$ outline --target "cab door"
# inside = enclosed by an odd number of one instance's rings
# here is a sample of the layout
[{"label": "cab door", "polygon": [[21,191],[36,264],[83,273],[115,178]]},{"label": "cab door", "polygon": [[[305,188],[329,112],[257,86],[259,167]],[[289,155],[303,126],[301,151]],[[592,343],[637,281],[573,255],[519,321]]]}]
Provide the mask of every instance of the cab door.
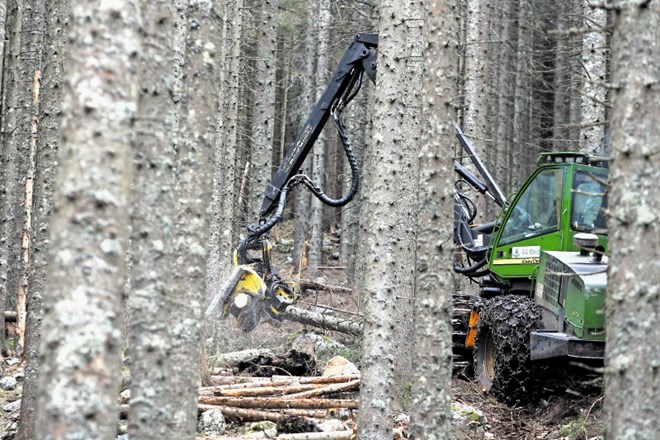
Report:
[{"label": "cab door", "polygon": [[565,168],[556,167],[554,168],[542,168],[533,175],[514,199],[504,216],[502,223],[503,227],[499,231],[489,256],[489,270],[500,278],[535,276],[542,250],[561,250],[562,195],[565,173]]}]

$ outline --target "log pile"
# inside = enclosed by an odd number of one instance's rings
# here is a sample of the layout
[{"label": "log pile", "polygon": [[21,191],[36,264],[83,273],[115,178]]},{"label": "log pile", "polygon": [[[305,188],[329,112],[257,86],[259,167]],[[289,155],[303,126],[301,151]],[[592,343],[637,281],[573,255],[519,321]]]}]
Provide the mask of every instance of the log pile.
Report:
[{"label": "log pile", "polygon": [[[241,422],[271,421],[279,424],[292,418],[316,423],[328,418],[336,418],[351,419],[353,411],[358,409],[358,400],[354,396],[346,397],[346,393],[353,393],[359,390],[360,380],[359,375],[344,375],[328,377],[307,377],[275,376],[268,378],[237,376],[212,376],[211,381],[217,385],[200,387],[198,405],[200,412],[219,408],[226,418],[234,418]],[[353,433],[350,429],[346,431],[324,432],[307,432],[299,434],[279,434],[277,438],[282,440],[293,439],[350,439]]]}]

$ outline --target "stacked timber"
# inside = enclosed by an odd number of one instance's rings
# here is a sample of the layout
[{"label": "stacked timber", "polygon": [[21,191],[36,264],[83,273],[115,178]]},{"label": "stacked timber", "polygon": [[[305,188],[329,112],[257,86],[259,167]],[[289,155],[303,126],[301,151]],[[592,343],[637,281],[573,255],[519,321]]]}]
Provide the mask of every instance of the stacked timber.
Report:
[{"label": "stacked timber", "polygon": [[242,421],[259,421],[266,420],[277,422],[288,416],[299,416],[321,419],[358,409],[358,399],[335,398],[343,393],[358,391],[360,382],[359,375],[346,375],[329,377],[306,377],[274,376],[270,378],[253,378],[220,376],[225,383],[235,379],[235,383],[202,387],[199,391],[199,410],[219,408],[225,416],[238,418]]}]

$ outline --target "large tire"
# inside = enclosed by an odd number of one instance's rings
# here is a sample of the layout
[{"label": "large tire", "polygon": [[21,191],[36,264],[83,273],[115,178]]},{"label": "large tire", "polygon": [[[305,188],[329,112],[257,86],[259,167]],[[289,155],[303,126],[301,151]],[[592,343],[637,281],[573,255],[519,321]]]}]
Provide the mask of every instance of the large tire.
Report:
[{"label": "large tire", "polygon": [[490,393],[500,401],[509,404],[521,403],[529,400],[534,396],[538,382],[538,376],[533,370],[533,365],[530,359],[529,341],[531,331],[540,328],[542,322],[539,307],[526,297],[515,295],[507,295],[491,299],[485,304],[480,313],[474,358],[475,372],[477,380],[483,391]]}]

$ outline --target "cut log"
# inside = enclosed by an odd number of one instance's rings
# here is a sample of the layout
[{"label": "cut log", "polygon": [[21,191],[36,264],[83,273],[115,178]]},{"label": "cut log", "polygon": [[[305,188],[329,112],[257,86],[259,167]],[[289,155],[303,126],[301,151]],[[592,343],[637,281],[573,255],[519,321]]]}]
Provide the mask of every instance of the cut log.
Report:
[{"label": "cut log", "polygon": [[258,387],[238,389],[221,389],[215,392],[214,395],[233,397],[251,397],[294,394],[299,394],[306,391],[312,391],[316,388],[321,387],[325,387],[321,384],[298,384],[294,385],[279,386],[263,387]]},{"label": "cut log", "polygon": [[234,384],[249,383],[257,383],[267,381],[271,379],[267,377],[234,376],[234,375],[227,376],[225,375],[216,375],[214,374],[210,376],[209,380],[213,385],[210,386],[225,386]]},{"label": "cut log", "polygon": [[275,356],[271,350],[265,349],[250,349],[241,351],[221,354],[217,360],[220,367],[234,367],[241,363],[250,361],[260,356]]},{"label": "cut log", "polygon": [[335,408],[358,409],[358,400],[354,399],[294,399],[290,400],[279,397],[271,397],[267,398],[259,397],[248,397],[244,398],[228,397],[215,397],[199,396],[199,404],[212,405],[217,405],[248,408],[271,409],[296,408],[305,409],[330,409]]},{"label": "cut log", "polygon": [[313,433],[282,434],[277,436],[275,440],[351,440],[353,434],[353,430],[346,430],[344,431],[337,431]]},{"label": "cut log", "polygon": [[327,315],[310,311],[296,307],[290,305],[284,313],[284,317],[289,320],[316,327],[348,334],[359,336],[362,334],[362,325],[356,322],[334,317]]},{"label": "cut log", "polygon": [[[316,419],[325,419],[328,415],[327,410],[301,409],[276,409],[272,410],[266,410],[258,411],[258,413],[279,414],[284,417],[295,416]],[[227,414],[238,408],[234,407],[230,407],[213,405],[199,404],[198,409],[199,413],[210,410],[219,409],[223,414]]]},{"label": "cut log", "polygon": [[221,409],[220,410],[225,418],[232,417],[239,419],[242,421],[268,421],[277,422],[288,416],[287,414],[250,409],[235,407],[220,406],[220,407],[215,406],[211,408]]},{"label": "cut log", "polygon": [[298,399],[315,397],[334,393],[358,390],[359,389],[360,379],[358,379],[345,383],[328,385],[323,387],[284,396],[285,399]]},{"label": "cut log", "polygon": [[248,421],[266,421],[278,422],[284,418],[294,416],[317,419],[321,419],[326,417],[326,411],[295,409],[282,409],[274,411],[268,411],[233,407],[199,404],[198,407],[198,412],[202,412],[214,409],[219,409],[222,413],[224,417],[233,417],[245,422]]},{"label": "cut log", "polygon": [[299,384],[328,384],[348,382],[360,378],[356,375],[346,375],[344,376],[321,377],[317,376],[297,376],[293,377],[287,376],[280,376],[269,378],[254,378],[259,380],[241,383],[234,383],[227,385],[201,387],[198,394],[211,396],[215,392],[238,389],[266,387],[275,387]]}]

